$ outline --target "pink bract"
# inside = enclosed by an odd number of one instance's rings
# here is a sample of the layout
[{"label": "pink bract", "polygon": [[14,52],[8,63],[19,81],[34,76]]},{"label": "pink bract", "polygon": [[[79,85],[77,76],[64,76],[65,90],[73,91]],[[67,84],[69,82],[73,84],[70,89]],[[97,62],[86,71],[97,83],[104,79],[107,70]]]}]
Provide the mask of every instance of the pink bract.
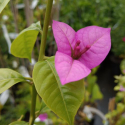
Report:
[{"label": "pink bract", "polygon": [[43,114],[41,114],[37,117],[39,117],[40,121],[45,121],[48,117],[49,116],[45,113]]},{"label": "pink bract", "polygon": [[125,91],[125,89],[121,84],[120,87],[119,91]]},{"label": "pink bract", "polygon": [[122,39],[125,43],[125,37],[124,37]]},{"label": "pink bract", "polygon": [[125,73],[125,69],[124,68],[123,73]]},{"label": "pink bract", "polygon": [[92,68],[93,68],[99,65],[105,58],[110,50],[111,46],[110,29],[111,28],[104,28],[96,26],[89,26],[81,29],[76,32],[68,25],[62,22],[54,21],[53,22],[52,27],[56,43],[57,43],[58,51],[56,52],[55,59],[55,67],[60,79],[62,85],[66,84],[70,82],[77,81],[84,78],[85,77],[90,74]]}]

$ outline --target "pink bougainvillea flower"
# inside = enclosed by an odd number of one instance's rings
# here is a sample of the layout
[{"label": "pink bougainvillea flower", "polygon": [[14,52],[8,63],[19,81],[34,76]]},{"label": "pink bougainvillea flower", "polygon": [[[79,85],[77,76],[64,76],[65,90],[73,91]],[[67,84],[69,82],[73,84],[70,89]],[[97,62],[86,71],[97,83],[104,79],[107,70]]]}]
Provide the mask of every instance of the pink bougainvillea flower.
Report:
[{"label": "pink bougainvillea flower", "polygon": [[45,121],[48,117],[49,116],[45,113],[43,114],[41,114],[37,117],[39,117],[40,121]]},{"label": "pink bougainvillea flower", "polygon": [[123,73],[125,73],[125,69],[124,68]]},{"label": "pink bougainvillea flower", "polygon": [[120,87],[119,91],[125,91],[125,89],[121,84]]},{"label": "pink bougainvillea flower", "polygon": [[58,51],[56,52],[55,59],[55,67],[60,79],[62,85],[63,85],[70,82],[77,81],[84,78],[85,77],[91,72],[91,69],[97,66],[104,60],[107,55],[109,51],[111,46],[110,29],[111,28],[104,28],[96,26],[89,26],[81,29],[76,32],[68,25],[62,22],[54,21],[53,22],[52,27],[56,43],[57,43]]},{"label": "pink bougainvillea flower", "polygon": [[125,38],[124,36],[122,40],[125,42]]}]

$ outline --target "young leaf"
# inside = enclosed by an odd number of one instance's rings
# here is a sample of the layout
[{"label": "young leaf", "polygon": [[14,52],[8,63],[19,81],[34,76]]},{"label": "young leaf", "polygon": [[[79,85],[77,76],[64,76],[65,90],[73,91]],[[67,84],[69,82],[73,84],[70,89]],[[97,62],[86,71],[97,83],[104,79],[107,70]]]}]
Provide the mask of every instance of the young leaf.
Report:
[{"label": "young leaf", "polygon": [[15,84],[19,82],[25,81],[25,79],[22,75],[17,72],[10,69],[5,68],[1,68],[0,71],[0,93],[4,92],[6,90]]},{"label": "young leaf", "polygon": [[28,125],[28,123],[24,121],[16,121],[9,124],[10,125]]},{"label": "young leaf", "polygon": [[0,0],[0,14],[2,11],[8,3],[10,0]]},{"label": "young leaf", "polygon": [[61,85],[60,81],[55,69],[54,62],[54,57],[51,57],[44,61],[37,62],[34,68],[33,74],[33,78],[35,85],[37,91],[39,95],[40,95],[47,106],[60,117],[65,120],[70,124],[68,125],[73,125],[74,123],[74,118],[79,107],[83,99],[84,95],[84,87],[83,80],[82,80],[75,82],[69,83],[65,85]]},{"label": "young leaf", "polygon": [[34,45],[37,38],[38,33],[41,32],[42,32],[41,29],[40,22],[36,22],[38,23],[34,23],[29,27],[23,30],[13,42],[11,46],[11,52],[14,56],[22,58],[29,58],[27,59],[31,60],[31,55],[33,48]]}]

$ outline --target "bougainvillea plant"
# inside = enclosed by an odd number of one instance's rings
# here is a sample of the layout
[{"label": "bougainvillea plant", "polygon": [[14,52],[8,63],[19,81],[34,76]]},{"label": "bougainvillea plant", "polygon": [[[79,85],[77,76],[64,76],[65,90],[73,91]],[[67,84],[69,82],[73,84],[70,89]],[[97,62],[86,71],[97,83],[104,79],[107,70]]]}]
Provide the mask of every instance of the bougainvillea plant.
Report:
[{"label": "bougainvillea plant", "polygon": [[[95,67],[101,63],[105,58],[109,51],[111,46],[110,32],[110,28],[104,28],[96,26],[92,26],[86,27],[81,29],[76,32],[68,25],[62,22],[53,21],[52,26],[53,32],[58,49],[55,56],[49,57],[45,57],[45,53],[47,34],[51,11],[53,0],[48,0],[45,17],[43,30],[42,30],[39,22],[33,24],[29,27],[23,30],[13,42],[11,46],[11,52],[14,56],[22,58],[27,58],[31,61],[31,55],[38,33],[40,32],[42,36],[39,56],[38,61],[35,65],[33,71],[33,78],[24,77],[19,73],[10,69],[4,68],[0,70],[0,93],[6,90],[15,84],[19,82],[31,82],[32,89],[31,102],[31,109],[30,114],[29,123],[22,121],[17,121],[9,125],[17,124],[21,125],[23,124],[28,125],[33,125],[35,117],[36,117],[35,113],[36,99],[37,93],[43,100],[42,104],[44,104],[52,110],[56,114],[61,118],[65,120],[70,125],[74,125],[74,118],[80,105],[83,100],[84,94],[84,85],[83,78],[87,76],[91,71],[91,69]],[[5,6],[5,2],[4,3]]]}]

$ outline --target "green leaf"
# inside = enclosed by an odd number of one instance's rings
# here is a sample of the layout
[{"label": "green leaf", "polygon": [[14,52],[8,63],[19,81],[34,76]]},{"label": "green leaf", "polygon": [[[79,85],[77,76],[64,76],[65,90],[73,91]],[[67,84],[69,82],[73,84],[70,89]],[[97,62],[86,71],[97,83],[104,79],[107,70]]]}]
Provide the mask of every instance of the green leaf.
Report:
[{"label": "green leaf", "polygon": [[51,111],[51,109],[47,107],[47,106],[42,99],[41,105],[39,111],[36,112],[36,116],[39,116],[41,114],[46,113]]},{"label": "green leaf", "polygon": [[100,66],[96,66],[98,67],[93,68],[91,74],[95,74],[98,70]]},{"label": "green leaf", "polygon": [[120,90],[120,86],[115,86],[114,89],[116,91]]},{"label": "green leaf", "polygon": [[0,0],[0,14],[2,11],[6,6],[10,0]]},{"label": "green leaf", "polygon": [[26,81],[24,77],[20,74],[17,72],[10,69],[5,68],[1,68],[0,71],[0,93],[4,92],[6,90],[15,84],[19,82]]},{"label": "green leaf", "polygon": [[120,68],[121,72],[125,75],[125,59],[123,59],[120,64]]},{"label": "green leaf", "polygon": [[42,32],[41,29],[40,22],[38,22],[31,25],[31,26],[23,30],[18,36],[12,43],[11,48],[11,52],[14,56],[22,58],[28,58],[31,62],[31,54],[35,43],[37,38],[38,33],[41,32]]},{"label": "green leaf", "polygon": [[94,75],[89,74],[91,75],[87,76],[88,89],[89,93],[93,94],[92,93],[92,91],[95,84],[97,80],[97,77]]},{"label": "green leaf", "polygon": [[119,96],[119,98],[124,98],[124,92],[119,92],[118,91],[117,96]]},{"label": "green leaf", "polygon": [[102,99],[103,97],[103,96],[100,90],[98,85],[96,83],[93,88],[92,95],[92,99],[94,100],[98,99]]},{"label": "green leaf", "polygon": [[74,118],[78,109],[79,108],[84,96],[84,87],[83,80],[82,80],[75,82],[69,83],[65,85],[61,85],[60,81],[55,69],[54,62],[54,57],[51,57],[47,59],[48,60],[37,62],[36,64],[33,71],[33,78],[35,85],[36,89],[38,93],[49,108],[60,117],[65,120],[70,124],[68,125],[73,125],[74,123]]},{"label": "green leaf", "polygon": [[117,92],[115,99],[117,103],[118,102],[119,102],[123,100],[124,96],[124,92]]},{"label": "green leaf", "polygon": [[121,113],[124,111],[125,107],[123,103],[118,103],[117,106],[117,110],[120,114]]},{"label": "green leaf", "polygon": [[124,116],[121,115],[119,119],[117,120],[116,125],[125,125],[125,120]]},{"label": "green leaf", "polygon": [[46,104],[45,104],[43,100],[42,101],[42,105],[40,111],[41,114],[44,113],[51,111],[50,108],[48,108]]},{"label": "green leaf", "polygon": [[28,125],[28,123],[24,121],[16,121],[9,124],[10,125]]}]

